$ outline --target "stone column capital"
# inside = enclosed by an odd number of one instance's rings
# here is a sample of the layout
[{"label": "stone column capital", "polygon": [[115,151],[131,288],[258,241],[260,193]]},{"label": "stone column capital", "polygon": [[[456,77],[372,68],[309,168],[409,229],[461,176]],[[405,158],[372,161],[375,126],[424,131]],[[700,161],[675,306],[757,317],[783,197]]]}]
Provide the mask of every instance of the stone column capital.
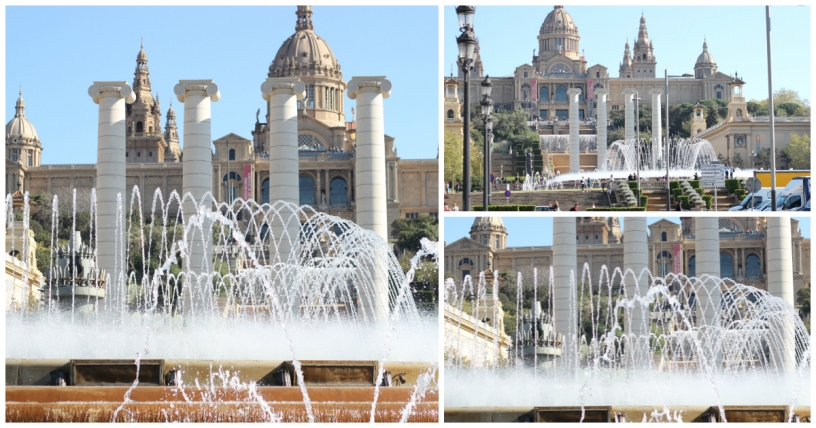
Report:
[{"label": "stone column capital", "polygon": [[178,84],[174,88],[174,92],[177,96],[178,101],[184,103],[186,95],[190,92],[204,92],[214,103],[220,99],[220,92],[218,87],[213,80],[180,80]]},{"label": "stone column capital", "polygon": [[354,76],[347,86],[347,93],[350,99],[355,99],[358,93],[366,91],[377,91],[381,92],[384,99],[389,97],[390,95],[392,84],[385,76]]},{"label": "stone column capital", "polygon": [[290,94],[294,93],[298,100],[302,100],[306,97],[305,85],[298,77],[288,77],[286,78],[267,78],[265,82],[262,83],[261,90],[264,100],[269,101],[270,97],[274,91],[291,91]]},{"label": "stone column capital", "polygon": [[654,89],[650,89],[649,92],[650,95],[662,95],[664,94],[664,90],[663,89],[655,88]]},{"label": "stone column capital", "polygon": [[126,103],[130,104],[134,102],[136,98],[135,94],[132,89],[126,81],[94,81],[87,91],[96,104],[99,104],[100,98],[106,96],[113,96],[125,98]]},{"label": "stone column capital", "polygon": [[625,96],[634,96],[635,92],[636,93],[638,92],[633,88],[626,88],[622,90],[622,94]]},{"label": "stone column capital", "polygon": [[594,93],[598,95],[598,96],[607,95],[609,94],[609,90],[605,88],[599,88],[594,90]]},{"label": "stone column capital", "polygon": [[571,88],[567,89],[567,95],[580,95],[582,91],[578,88]]}]

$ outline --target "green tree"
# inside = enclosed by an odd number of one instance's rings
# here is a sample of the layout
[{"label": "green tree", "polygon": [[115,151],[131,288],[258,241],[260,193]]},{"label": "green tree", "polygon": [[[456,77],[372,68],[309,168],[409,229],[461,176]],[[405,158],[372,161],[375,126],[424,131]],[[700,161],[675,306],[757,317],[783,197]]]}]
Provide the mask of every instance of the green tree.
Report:
[{"label": "green tree", "polygon": [[719,117],[716,110],[712,108],[708,108],[706,114],[706,125],[707,129],[712,127],[718,123]]},{"label": "green tree", "polygon": [[789,143],[782,151],[787,157],[789,161],[788,167],[797,170],[810,170],[810,137],[806,134],[799,135],[797,134],[791,134]]},{"label": "green tree", "polygon": [[435,217],[429,216],[420,216],[414,219],[404,218],[395,219],[392,225],[392,236],[397,239],[395,246],[399,251],[410,251],[415,253],[421,249],[421,238],[427,238],[432,241],[438,241],[438,221]]},{"label": "green tree", "polygon": [[[810,286],[806,287],[802,287],[797,293],[796,302],[799,306],[799,314],[800,318],[804,321],[808,319],[810,315],[811,311],[810,304]],[[806,323],[806,326],[810,332],[810,323]]]},{"label": "green tree", "polygon": [[[451,182],[452,188],[455,181],[463,179],[463,137],[459,133],[452,131],[445,131],[444,148],[445,158],[444,175],[444,179]],[[471,138],[471,177],[482,177],[482,162],[483,158],[481,149]]]}]

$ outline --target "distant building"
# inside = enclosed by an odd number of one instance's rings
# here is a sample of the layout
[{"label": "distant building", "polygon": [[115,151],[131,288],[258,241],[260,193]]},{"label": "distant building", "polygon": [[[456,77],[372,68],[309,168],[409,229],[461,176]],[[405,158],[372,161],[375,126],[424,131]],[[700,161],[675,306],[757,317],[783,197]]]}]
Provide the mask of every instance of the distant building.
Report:
[{"label": "distant building", "polygon": [[[281,44],[265,76],[258,75],[259,85],[267,77],[298,77],[306,84],[307,99],[298,102],[299,115],[298,122],[300,204],[350,220],[355,220],[355,143],[356,121],[346,121],[344,110],[346,84],[338,60],[326,41],[314,32],[311,6],[298,6],[295,33]],[[166,201],[173,189],[181,193],[183,151],[177,128],[177,117],[172,105],[167,109],[163,128],[159,98],[152,95],[146,50],[142,47],[137,55],[132,86],[137,100],[126,107],[126,129],[127,189],[139,186],[144,210],[150,210],[154,191],[160,189]],[[44,147],[34,126],[25,116],[25,105],[21,90],[14,117],[6,126],[6,193],[12,193],[22,181],[24,190],[31,193],[70,194],[71,188],[87,192],[96,185],[95,164],[67,165],[41,165],[41,154]],[[269,203],[269,155],[267,145],[268,124],[260,120],[260,110],[254,124],[245,129],[252,138],[242,137],[238,132],[225,135],[213,141],[213,194],[219,202],[242,198]],[[398,156],[394,137],[385,135],[385,166],[389,225],[398,217],[438,216],[438,159],[403,159]],[[58,144],[59,135],[48,136],[52,144]]]},{"label": "distant building", "polygon": [[[460,282],[466,275],[476,276],[488,267],[498,274],[504,272],[532,275],[534,267],[538,270],[539,281],[548,281],[547,274],[552,262],[552,246],[518,247],[506,247],[508,233],[500,217],[477,217],[472,225],[469,237],[464,237],[445,246],[444,272]],[[740,217],[731,218],[719,217],[721,277],[767,291],[766,218]],[[681,218],[681,225],[663,219],[649,225],[649,258],[647,266],[652,273],[658,276],[674,273],[696,276],[694,218]],[[626,234],[621,232],[617,217],[584,217],[577,219],[576,230],[578,265],[588,264],[593,286],[597,286],[602,266],[607,266],[610,273],[617,268],[623,268],[623,242]],[[795,293],[801,288],[810,286],[810,239],[802,237],[797,220],[791,219],[792,257]]]}]

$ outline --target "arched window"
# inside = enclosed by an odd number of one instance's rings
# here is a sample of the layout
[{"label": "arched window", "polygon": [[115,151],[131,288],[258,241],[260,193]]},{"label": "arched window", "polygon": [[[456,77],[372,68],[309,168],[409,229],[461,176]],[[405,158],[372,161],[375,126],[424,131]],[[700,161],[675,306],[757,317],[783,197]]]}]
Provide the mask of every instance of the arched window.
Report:
[{"label": "arched window", "polygon": [[660,267],[660,275],[663,276],[667,275],[671,271],[672,259],[672,254],[668,251],[662,251],[658,256],[658,263]]},{"label": "arched window", "polygon": [[230,148],[228,157],[230,161],[235,160],[235,149],[231,149]]},{"label": "arched window", "polygon": [[561,63],[558,63],[553,65],[550,69],[549,73],[552,74],[568,74],[572,73],[571,69],[565,64]]},{"label": "arched window", "polygon": [[447,111],[447,118],[450,119],[454,119],[454,111],[451,109]]},{"label": "arched window", "polygon": [[523,72],[523,77],[526,78],[528,77],[528,72],[526,71]]},{"label": "arched window", "polygon": [[462,272],[462,279],[464,280],[466,276],[470,275],[471,268],[472,270],[474,265],[474,264],[472,260],[468,258],[464,258],[458,263],[459,268]]},{"label": "arched window", "polygon": [[136,123],[136,132],[139,133],[143,132],[144,131],[144,127],[142,122],[140,121]]},{"label": "arched window", "polygon": [[348,203],[347,192],[347,187],[346,180],[340,177],[337,177],[332,180],[330,184],[331,188],[330,191],[330,205],[345,205]]},{"label": "arched window", "polygon": [[315,205],[315,183],[313,179],[309,176],[299,176],[299,201],[300,205]]},{"label": "arched window", "polygon": [[695,277],[696,275],[696,267],[695,263],[696,261],[696,257],[692,255],[689,259],[688,266],[688,272],[687,276],[690,277]]},{"label": "arched window", "polygon": [[[227,183],[227,202],[232,201],[238,198],[240,189],[241,188],[240,184],[236,184],[232,181],[238,181],[239,183],[242,179],[240,175],[233,171],[228,174],[225,174],[223,178],[223,182]],[[228,182],[228,177],[231,181]]]},{"label": "arched window", "polygon": [[561,85],[557,87],[556,92],[556,101],[567,101],[567,90],[566,86]]},{"label": "arched window", "polygon": [[661,235],[661,241],[666,242],[667,240],[667,232],[662,232]]},{"label": "arched window", "polygon": [[549,90],[547,86],[540,86],[539,89],[539,100],[542,101],[549,101]]},{"label": "arched window", "polygon": [[263,224],[261,228],[259,236],[262,241],[268,241],[269,239],[269,229],[268,224]]},{"label": "arched window", "polygon": [[720,278],[733,278],[734,275],[733,270],[733,259],[731,255],[727,253],[720,253]]},{"label": "arched window", "polygon": [[267,203],[271,202],[269,200],[269,179],[267,178],[262,181],[261,188],[261,204]]},{"label": "arched window", "polygon": [[756,279],[761,278],[761,273],[760,260],[758,256],[754,254],[750,254],[746,259],[746,269],[745,273],[747,278]]}]

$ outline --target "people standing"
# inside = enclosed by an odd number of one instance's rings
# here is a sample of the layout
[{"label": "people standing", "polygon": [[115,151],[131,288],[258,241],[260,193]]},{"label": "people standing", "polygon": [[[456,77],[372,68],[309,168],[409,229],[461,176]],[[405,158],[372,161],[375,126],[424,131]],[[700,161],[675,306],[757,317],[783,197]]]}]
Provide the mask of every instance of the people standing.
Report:
[{"label": "people standing", "polygon": [[573,207],[569,210],[572,211],[578,211],[578,205],[576,202]]},{"label": "people standing", "polygon": [[459,208],[457,204],[457,203],[454,203],[453,207],[453,211],[456,212],[460,211],[459,210]]}]

